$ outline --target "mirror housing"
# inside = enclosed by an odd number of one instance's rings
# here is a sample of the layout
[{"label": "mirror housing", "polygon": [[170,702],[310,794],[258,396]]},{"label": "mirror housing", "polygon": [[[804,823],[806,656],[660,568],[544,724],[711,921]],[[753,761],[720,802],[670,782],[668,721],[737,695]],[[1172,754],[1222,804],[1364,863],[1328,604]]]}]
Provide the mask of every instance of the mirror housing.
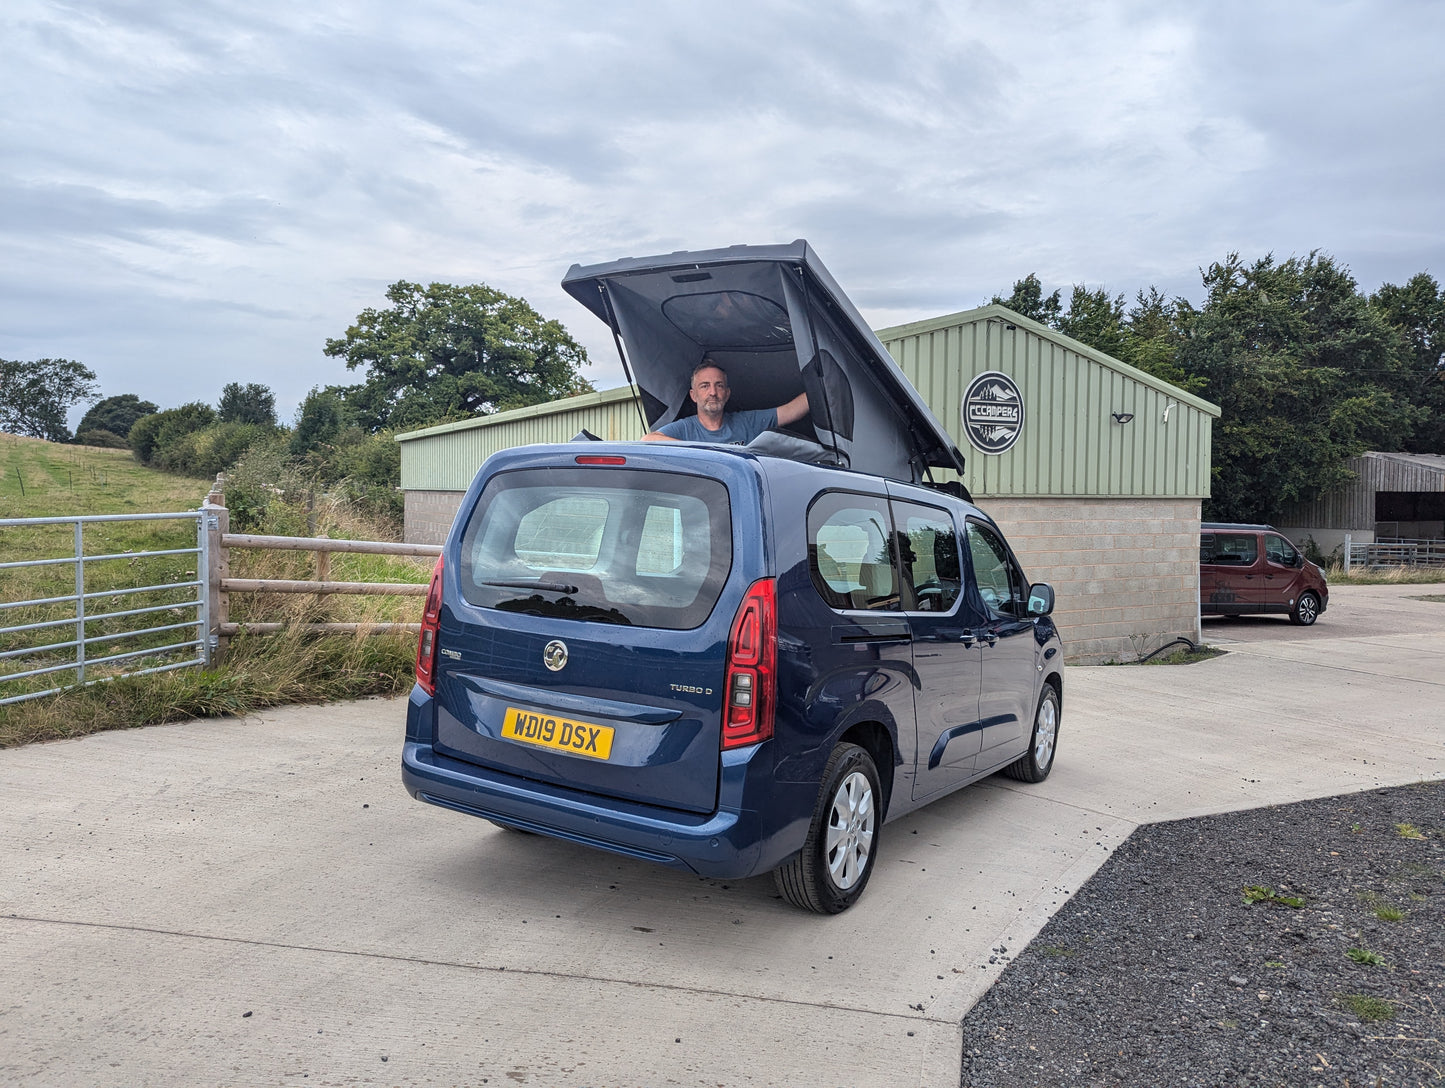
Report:
[{"label": "mirror housing", "polygon": [[1031,616],[1045,616],[1051,614],[1055,605],[1055,593],[1053,587],[1047,583],[1037,583],[1030,586],[1026,612]]}]

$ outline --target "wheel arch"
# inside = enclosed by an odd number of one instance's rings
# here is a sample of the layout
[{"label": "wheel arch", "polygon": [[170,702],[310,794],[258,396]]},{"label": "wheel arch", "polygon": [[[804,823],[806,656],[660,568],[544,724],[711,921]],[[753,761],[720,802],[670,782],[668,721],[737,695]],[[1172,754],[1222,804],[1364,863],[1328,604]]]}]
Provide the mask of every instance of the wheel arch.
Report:
[{"label": "wheel arch", "polygon": [[873,760],[883,794],[880,817],[886,819],[892,795],[896,772],[895,747],[890,731],[879,721],[863,721],[852,724],[838,739],[838,743],[852,743],[865,750]]}]

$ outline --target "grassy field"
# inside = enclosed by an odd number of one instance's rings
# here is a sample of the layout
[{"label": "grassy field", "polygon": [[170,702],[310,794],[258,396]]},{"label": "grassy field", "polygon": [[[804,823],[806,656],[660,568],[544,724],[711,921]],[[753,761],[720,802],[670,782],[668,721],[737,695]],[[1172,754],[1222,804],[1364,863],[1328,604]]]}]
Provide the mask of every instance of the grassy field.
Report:
[{"label": "grassy field", "polygon": [[[224,666],[206,672],[191,669],[120,680],[0,708],[0,746],[190,717],[243,712],[279,704],[394,693],[409,687],[415,636],[305,638],[289,635],[237,639]],[[210,483],[163,473],[137,464],[126,451],[69,446],[0,434],[0,518],[190,511],[198,508]],[[419,598],[234,594],[229,607],[233,621],[417,621],[421,605]],[[154,606],[160,610],[137,617],[87,620],[87,639],[194,620],[195,587],[168,589],[88,601],[87,615]],[[85,556],[196,547],[195,521],[91,523],[82,530]],[[84,565],[87,592],[178,584],[196,580],[196,554],[95,560]],[[426,583],[433,563],[425,558],[334,554],[329,577],[341,581]],[[14,653],[75,638],[74,622],[0,637],[0,674],[73,662],[73,647],[33,654]],[[74,556],[73,526],[0,527],[0,562]],[[75,565],[68,563],[0,571],[0,604],[75,593]],[[314,554],[236,549],[230,556],[233,577],[309,579],[315,576]],[[310,513],[318,532],[338,539],[394,539],[397,532],[323,500]],[[194,627],[107,641],[87,647],[90,657],[194,639]],[[13,625],[73,619],[73,602],[0,609],[0,624]],[[0,698],[70,683],[70,670],[0,684]],[[184,660],[196,651],[186,649],[114,665],[109,674]],[[87,668],[87,680],[108,674],[105,665]]]},{"label": "grassy field", "polygon": [[210,487],[206,481],[164,474],[136,463],[129,451],[57,444],[31,438],[0,434],[0,519],[85,514],[114,514],[189,510],[197,508]]}]

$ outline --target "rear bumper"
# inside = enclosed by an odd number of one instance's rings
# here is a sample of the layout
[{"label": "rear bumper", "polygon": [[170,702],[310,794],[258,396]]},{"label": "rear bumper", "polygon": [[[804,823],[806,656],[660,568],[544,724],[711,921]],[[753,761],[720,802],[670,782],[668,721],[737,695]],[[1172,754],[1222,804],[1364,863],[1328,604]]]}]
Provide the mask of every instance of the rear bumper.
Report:
[{"label": "rear bumper", "polygon": [[[432,700],[414,689],[408,710],[408,736],[403,749],[402,781],[414,799],[614,853],[716,878],[743,878],[771,870],[803,845],[814,797],[787,797],[793,805],[783,805],[764,775],[752,769],[763,746],[722,753],[718,808],[711,814],[693,814],[590,794],[528,779],[438,754],[427,739]],[[801,814],[786,812],[803,801]]]}]

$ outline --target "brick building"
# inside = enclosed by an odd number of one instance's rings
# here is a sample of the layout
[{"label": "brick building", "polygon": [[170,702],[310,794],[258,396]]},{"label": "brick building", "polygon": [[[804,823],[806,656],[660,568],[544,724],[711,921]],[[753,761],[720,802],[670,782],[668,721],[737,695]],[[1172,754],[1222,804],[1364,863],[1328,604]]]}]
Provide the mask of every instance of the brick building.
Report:
[{"label": "brick building", "polygon": [[[1180,635],[1199,640],[1198,543],[1201,501],[1209,493],[1211,424],[1218,407],[1002,307],[991,306],[879,331],[877,336],[968,458],[962,481],[978,504],[1000,523],[1032,580],[1052,582],[1059,598],[1056,614],[1071,662],[1130,660]],[[464,491],[489,453],[515,445],[568,440],[584,428],[608,440],[639,439],[644,427],[630,388],[625,387],[400,435],[407,540],[442,541]],[[986,422],[1001,396],[1018,406],[1016,426],[990,427]]]}]

